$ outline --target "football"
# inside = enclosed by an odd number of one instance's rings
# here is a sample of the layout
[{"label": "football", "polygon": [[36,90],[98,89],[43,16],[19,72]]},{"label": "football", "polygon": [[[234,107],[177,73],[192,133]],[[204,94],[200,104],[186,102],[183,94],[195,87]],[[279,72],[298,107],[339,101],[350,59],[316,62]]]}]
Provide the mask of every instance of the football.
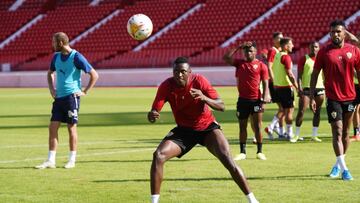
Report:
[{"label": "football", "polygon": [[147,16],[143,14],[135,14],[129,18],[127,25],[127,30],[129,34],[133,39],[138,40],[144,40],[148,38],[151,34],[153,30],[153,25],[151,19]]}]

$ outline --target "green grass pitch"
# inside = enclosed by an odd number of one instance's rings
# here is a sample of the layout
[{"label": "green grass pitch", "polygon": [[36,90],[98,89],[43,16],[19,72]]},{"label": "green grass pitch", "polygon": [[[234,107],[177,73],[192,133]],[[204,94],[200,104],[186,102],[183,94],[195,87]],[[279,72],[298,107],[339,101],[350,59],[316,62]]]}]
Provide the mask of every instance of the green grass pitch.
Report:
[{"label": "green grass pitch", "polygon": [[[96,88],[87,96],[82,98],[79,121],[79,148],[76,168],[69,170],[62,168],[67,161],[68,151],[68,134],[64,125],[59,132],[60,144],[58,148],[56,169],[37,170],[32,168],[46,159],[47,155],[48,126],[52,101],[46,88],[28,88],[24,89],[2,88],[0,94],[0,202],[128,202],[150,202],[149,188],[149,172],[153,151],[163,137],[175,124],[168,105],[164,108],[159,121],[155,124],[149,124],[146,119],[146,114],[150,107],[157,88]],[[360,143],[352,143],[346,157],[347,164],[355,180],[347,183],[339,179],[333,180],[326,177],[335,161],[331,143],[330,129],[325,112],[323,109],[319,133],[323,143],[313,143],[308,140],[293,144],[284,141],[264,142],[263,150],[269,160],[263,161],[255,159],[256,147],[250,141],[247,148],[248,160],[237,162],[245,172],[254,193],[260,202],[333,202],[360,203]],[[196,147],[181,159],[175,159],[166,163],[161,196],[161,202],[192,202],[196,203],[223,202],[227,203],[238,202],[248,202],[220,162],[202,147]],[[235,107],[237,92],[235,87],[218,87],[217,89],[226,105],[226,112],[214,112],[229,141],[233,155],[239,152],[238,133],[238,126],[235,114]],[[311,113],[307,111],[301,132],[308,138],[311,133]],[[266,105],[263,126],[267,125],[274,115],[276,105]],[[248,130],[250,137],[252,137],[252,131]]]}]

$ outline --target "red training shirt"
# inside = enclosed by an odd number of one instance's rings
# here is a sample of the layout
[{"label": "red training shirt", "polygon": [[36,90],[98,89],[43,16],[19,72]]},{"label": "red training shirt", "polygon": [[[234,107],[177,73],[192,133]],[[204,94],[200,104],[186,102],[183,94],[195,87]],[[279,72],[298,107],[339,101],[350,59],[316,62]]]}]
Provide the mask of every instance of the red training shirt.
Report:
[{"label": "red training shirt", "polygon": [[323,69],[325,84],[326,95],[329,99],[337,101],[349,101],[355,99],[356,95],[353,78],[354,76],[354,67],[358,71],[360,71],[360,49],[346,42],[342,48],[338,48],[331,44],[329,44],[323,48],[319,51],[315,61],[314,68],[315,69],[319,70]]},{"label": "red training shirt", "polygon": [[256,99],[256,100],[261,98],[260,86],[260,82],[263,80],[267,80],[269,79],[267,66],[262,62],[257,59],[256,59],[251,62],[245,61],[247,60],[239,59],[241,60],[236,60],[234,61],[234,65],[236,68],[235,77],[237,77],[237,85],[239,96],[239,97],[247,99]]},{"label": "red training shirt", "polygon": [[180,87],[172,77],[165,80],[159,87],[154,101],[152,107],[153,110],[160,112],[165,102],[169,102],[176,122],[178,126],[183,127],[191,128],[195,130],[205,130],[215,119],[211,111],[206,103],[198,99],[195,100],[190,93],[190,89],[193,88],[201,90],[203,94],[212,99],[217,99],[219,97],[216,91],[205,77],[197,74],[193,74],[189,76],[188,81],[186,87]]},{"label": "red training shirt", "polygon": [[269,63],[274,61],[275,55],[279,52],[278,49],[277,49],[274,47],[273,47],[269,49],[268,52],[267,59]]}]

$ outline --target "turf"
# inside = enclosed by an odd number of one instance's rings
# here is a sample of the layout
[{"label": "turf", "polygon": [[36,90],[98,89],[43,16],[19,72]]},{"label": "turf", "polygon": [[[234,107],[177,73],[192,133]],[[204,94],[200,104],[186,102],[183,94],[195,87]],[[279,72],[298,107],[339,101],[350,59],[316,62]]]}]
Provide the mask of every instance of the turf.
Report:
[{"label": "turf", "polygon": [[[78,161],[75,169],[67,170],[61,167],[67,162],[68,146],[68,137],[65,125],[60,130],[60,144],[58,148],[56,169],[37,170],[32,168],[46,159],[47,153],[48,126],[52,101],[47,89],[20,89],[6,88],[0,90],[0,202],[149,202],[149,171],[153,151],[163,137],[174,125],[174,120],[167,104],[157,124],[149,124],[146,120],[146,114],[150,107],[156,91],[156,88],[97,88],[82,99],[80,112]],[[242,167],[257,198],[262,202],[360,202],[360,143],[352,143],[345,159],[355,180],[350,182],[345,182],[339,179],[329,179],[327,176],[335,160],[331,145],[330,130],[324,110],[321,117],[319,133],[324,142],[320,143],[313,143],[308,139],[302,142],[293,144],[283,141],[265,141],[263,148],[268,160],[264,161],[255,160],[256,146],[248,142],[248,160],[236,162]],[[202,147],[196,147],[183,158],[170,161],[165,165],[165,173],[160,202],[246,202],[246,199],[219,161]],[[235,87],[219,87],[218,90],[226,105],[226,111],[215,113],[230,143],[232,154],[239,153],[238,126],[235,115],[236,91]],[[311,133],[311,114],[307,111],[301,132],[307,139]],[[264,127],[271,120],[275,110],[275,105],[267,105],[264,117]]]}]

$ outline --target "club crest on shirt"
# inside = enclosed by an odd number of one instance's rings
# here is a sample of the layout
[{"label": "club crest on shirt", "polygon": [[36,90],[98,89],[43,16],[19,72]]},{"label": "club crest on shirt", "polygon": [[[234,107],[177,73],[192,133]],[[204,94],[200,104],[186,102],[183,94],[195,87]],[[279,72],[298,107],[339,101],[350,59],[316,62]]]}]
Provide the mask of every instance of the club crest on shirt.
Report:
[{"label": "club crest on shirt", "polygon": [[335,119],[337,115],[337,111],[336,113],[335,111],[331,113],[332,118]]},{"label": "club crest on shirt", "polygon": [[346,56],[349,58],[347,59],[351,59],[352,55],[352,53],[348,52],[347,51]]},{"label": "club crest on shirt", "polygon": [[342,56],[338,56],[338,59],[341,60],[342,60]]},{"label": "club crest on shirt", "polygon": [[252,66],[254,67],[252,68],[257,69],[258,67],[258,65],[256,64]]}]

